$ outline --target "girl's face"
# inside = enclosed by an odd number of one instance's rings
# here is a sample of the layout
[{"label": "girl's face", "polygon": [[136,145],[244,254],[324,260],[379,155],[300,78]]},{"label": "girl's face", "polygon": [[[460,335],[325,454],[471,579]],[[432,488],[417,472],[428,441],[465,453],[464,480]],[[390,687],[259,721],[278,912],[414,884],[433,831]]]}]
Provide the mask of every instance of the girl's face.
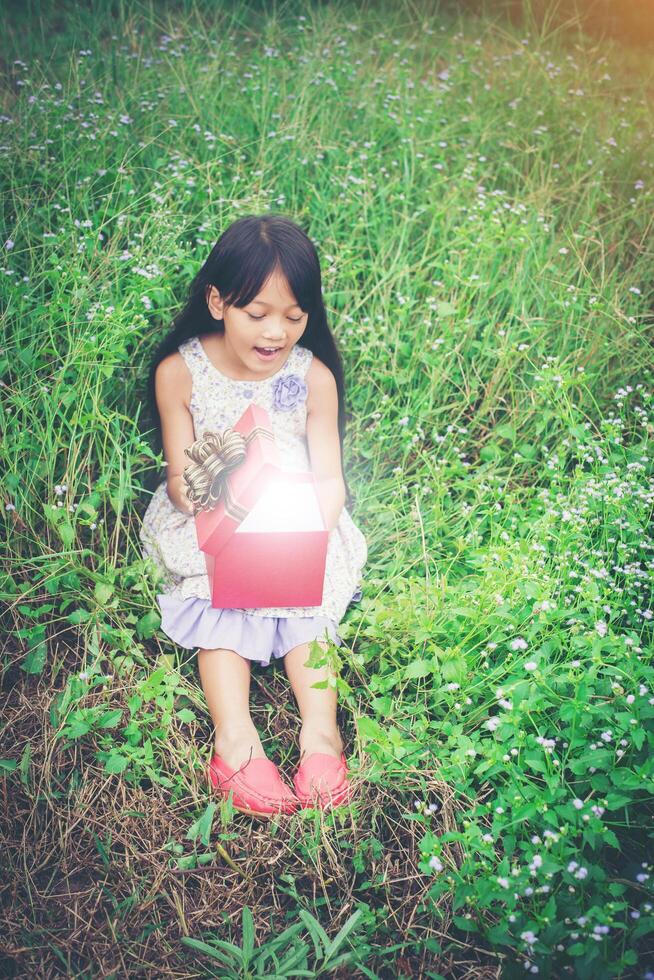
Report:
[{"label": "girl's face", "polygon": [[224,321],[224,353],[231,366],[236,370],[267,376],[274,365],[273,374],[283,365],[291,351],[306,329],[308,314],[303,312],[290,291],[286,278],[274,272],[254,299],[243,308],[231,307],[224,303],[217,288],[211,285],[207,291],[207,303],[213,317]]}]

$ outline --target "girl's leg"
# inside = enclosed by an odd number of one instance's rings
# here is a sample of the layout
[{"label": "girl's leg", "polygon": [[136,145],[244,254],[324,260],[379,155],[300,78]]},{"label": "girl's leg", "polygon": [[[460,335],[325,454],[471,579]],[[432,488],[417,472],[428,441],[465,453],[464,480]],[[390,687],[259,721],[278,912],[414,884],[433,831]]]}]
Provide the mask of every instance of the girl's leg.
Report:
[{"label": "girl's leg", "polygon": [[200,648],[198,652],[198,664],[201,681],[211,716],[215,726],[215,750],[231,768],[236,769],[250,758],[266,758],[257,730],[251,718],[249,709],[250,663],[233,650],[225,649],[206,649]]},{"label": "girl's leg", "polygon": [[[310,643],[304,643],[288,651],[284,657],[284,666],[297,701],[302,721],[302,726],[299,739],[300,749],[300,764],[305,757],[314,752],[322,752],[339,757],[343,749],[343,744],[336,721],[337,691],[328,687],[321,689],[311,688],[314,683],[327,679],[327,670],[325,666],[318,668],[305,667],[304,662],[310,657]],[[327,644],[319,643],[324,650]]]}]

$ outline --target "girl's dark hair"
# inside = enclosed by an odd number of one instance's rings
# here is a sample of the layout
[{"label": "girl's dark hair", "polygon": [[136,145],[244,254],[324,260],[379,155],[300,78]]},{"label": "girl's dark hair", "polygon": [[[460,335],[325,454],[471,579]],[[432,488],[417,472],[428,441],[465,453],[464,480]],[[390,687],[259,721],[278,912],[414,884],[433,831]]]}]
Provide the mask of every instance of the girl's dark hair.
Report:
[{"label": "girl's dark hair", "polygon": [[261,216],[247,215],[234,221],[217,240],[204,264],[191,282],[186,303],[174,319],[172,327],[155,349],[147,382],[147,409],[150,417],[144,420],[154,429],[153,450],[162,453],[161,422],[155,395],[155,372],[160,362],[189,338],[224,331],[224,321],[213,318],[207,306],[207,292],[210,285],[215,286],[228,306],[244,307],[253,300],[273,272],[283,274],[295,299],[303,311],[308,313],[307,325],[299,343],[314,353],[333,373],[338,391],[338,425],[347,506],[351,508],[351,497],[343,463],[343,447],[346,424],[345,392],[342,362],[333,336],[329,328],[322,294],[321,273],[317,250],[307,234],[293,221],[284,215],[269,213]]}]

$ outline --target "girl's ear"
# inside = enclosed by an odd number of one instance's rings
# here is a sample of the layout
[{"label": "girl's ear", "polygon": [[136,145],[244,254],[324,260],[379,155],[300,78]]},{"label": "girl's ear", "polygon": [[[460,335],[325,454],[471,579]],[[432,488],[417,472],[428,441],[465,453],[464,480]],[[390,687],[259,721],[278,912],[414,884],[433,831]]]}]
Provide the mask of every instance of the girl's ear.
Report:
[{"label": "girl's ear", "polygon": [[210,312],[214,319],[222,319],[223,315],[223,302],[218,291],[215,286],[209,284],[206,288],[205,295],[206,301]]}]

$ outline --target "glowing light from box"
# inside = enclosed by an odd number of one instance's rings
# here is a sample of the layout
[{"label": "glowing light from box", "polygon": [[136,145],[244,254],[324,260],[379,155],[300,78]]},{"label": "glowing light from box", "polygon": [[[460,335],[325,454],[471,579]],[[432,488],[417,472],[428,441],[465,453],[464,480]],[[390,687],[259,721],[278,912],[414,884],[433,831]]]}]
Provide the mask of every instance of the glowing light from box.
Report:
[{"label": "glowing light from box", "polygon": [[324,524],[313,483],[309,482],[302,483],[274,480],[263,490],[256,504],[234,533],[244,533],[256,531],[289,531],[324,530]]}]

